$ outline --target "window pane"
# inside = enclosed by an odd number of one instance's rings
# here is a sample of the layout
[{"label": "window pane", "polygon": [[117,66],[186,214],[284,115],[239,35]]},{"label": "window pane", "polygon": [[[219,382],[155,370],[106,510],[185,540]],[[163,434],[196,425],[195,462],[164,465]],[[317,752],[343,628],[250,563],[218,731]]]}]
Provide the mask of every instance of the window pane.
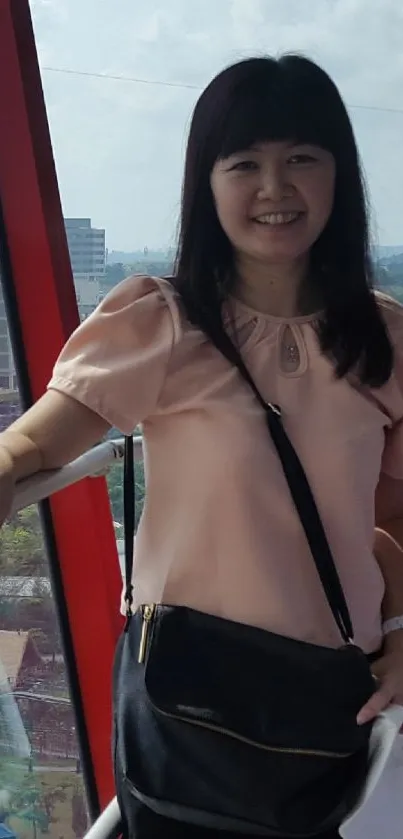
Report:
[{"label": "window pane", "polygon": [[[32,13],[80,315],[84,320],[112,287],[132,273],[167,274],[172,270],[186,135],[192,110],[200,91],[218,70],[232,62],[248,55],[300,51],[318,61],[336,81],[347,103],[361,151],[374,209],[374,250],[378,279],[384,290],[403,301],[403,236],[401,232],[400,206],[403,189],[400,143],[403,121],[401,94],[403,83],[401,48],[402,11],[399,5],[373,0],[369,16],[367,0],[313,0],[308,5],[290,0],[275,4],[264,0],[208,0],[196,5],[183,0],[153,0],[139,5],[129,0],[100,4],[98,0],[69,0],[68,5],[32,2]],[[121,465],[116,465],[108,478],[114,520],[122,523]]]},{"label": "window pane", "polygon": [[[84,785],[81,770],[75,721],[61,644],[55,604],[50,583],[48,561],[37,506],[31,506],[21,511],[8,520],[0,530],[0,818],[19,839],[31,839],[45,833],[52,839],[75,839],[84,835],[88,822]],[[0,392],[0,427],[3,431],[20,412],[19,394],[12,372]],[[13,360],[11,355],[6,366],[13,372]]]},{"label": "window pane", "polygon": [[[121,573],[124,578],[124,534],[123,523],[124,519],[123,508],[123,463],[120,461],[112,466],[109,471],[107,476],[107,480],[111,510],[114,526]],[[137,527],[143,507],[145,494],[144,464],[142,460],[135,464],[135,522]],[[116,432],[112,432],[111,437],[118,436]]]},{"label": "window pane", "polygon": [[[66,4],[31,2],[64,213],[69,220],[82,223],[81,233],[72,229],[69,237],[74,270],[99,274],[100,295],[131,270],[165,274],[170,270],[178,213],[185,137],[192,109],[199,92],[217,71],[238,58],[267,52],[300,51],[317,60],[334,78],[348,104],[363,158],[375,212],[375,238],[380,246],[381,278],[387,288],[401,297],[403,237],[401,231],[400,207],[403,184],[400,143],[403,124],[402,103],[403,66],[401,58],[402,5],[373,0],[369,16],[367,0],[314,0],[307,4],[289,0],[277,4],[261,0],[206,0],[198,5],[179,0],[163,3],[159,0],[138,4],[123,0],[118,4],[71,0]],[[95,263],[98,235],[107,248],[106,267]],[[392,253],[396,255],[395,264],[388,261]],[[84,229],[90,219],[93,231]]]}]

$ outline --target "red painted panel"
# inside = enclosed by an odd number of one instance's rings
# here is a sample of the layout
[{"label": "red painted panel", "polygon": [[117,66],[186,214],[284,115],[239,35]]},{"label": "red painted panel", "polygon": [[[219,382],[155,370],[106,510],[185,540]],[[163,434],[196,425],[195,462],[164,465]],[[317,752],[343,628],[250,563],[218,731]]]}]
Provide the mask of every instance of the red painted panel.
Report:
[{"label": "red painted panel", "polygon": [[[48,126],[29,9],[27,0],[0,0],[0,193],[32,396],[36,398],[43,393],[59,350],[78,321],[78,315]],[[110,755],[110,675],[114,648],[121,624],[117,610],[120,593],[120,583],[114,535],[105,481],[100,478],[87,480],[56,495],[51,502],[51,511],[76,660],[93,763],[101,808],[114,794]]]}]

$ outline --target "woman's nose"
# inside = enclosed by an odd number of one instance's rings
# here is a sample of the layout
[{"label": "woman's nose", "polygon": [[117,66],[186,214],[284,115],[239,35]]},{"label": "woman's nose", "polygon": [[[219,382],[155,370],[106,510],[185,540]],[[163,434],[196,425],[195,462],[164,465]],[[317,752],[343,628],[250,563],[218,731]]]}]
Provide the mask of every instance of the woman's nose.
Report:
[{"label": "woman's nose", "polygon": [[287,181],[286,174],[282,166],[271,166],[263,170],[258,192],[258,199],[262,200],[266,199],[275,202],[281,201],[283,198],[292,196],[294,191],[293,186]]}]

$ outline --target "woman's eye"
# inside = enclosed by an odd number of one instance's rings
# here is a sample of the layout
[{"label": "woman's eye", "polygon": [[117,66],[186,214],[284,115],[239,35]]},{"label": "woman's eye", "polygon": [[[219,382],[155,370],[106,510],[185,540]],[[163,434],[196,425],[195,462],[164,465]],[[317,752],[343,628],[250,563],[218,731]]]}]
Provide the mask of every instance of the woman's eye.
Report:
[{"label": "woman's eye", "polygon": [[235,164],[231,167],[232,170],[239,171],[252,171],[256,169],[257,169],[257,163],[253,161],[249,160],[243,160],[245,161],[240,161]]},{"label": "woman's eye", "polygon": [[314,156],[307,153],[296,154],[291,156],[288,160],[289,163],[293,164],[304,164],[315,163],[317,159]]}]

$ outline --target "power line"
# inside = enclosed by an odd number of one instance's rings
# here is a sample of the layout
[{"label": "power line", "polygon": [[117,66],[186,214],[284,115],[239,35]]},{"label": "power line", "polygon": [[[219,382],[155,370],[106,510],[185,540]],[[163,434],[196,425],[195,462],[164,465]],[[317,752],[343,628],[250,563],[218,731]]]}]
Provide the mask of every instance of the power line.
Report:
[{"label": "power line", "polygon": [[[111,75],[113,74],[106,73],[83,71],[67,68],[63,68],[44,66],[41,69],[48,72],[101,79],[108,79],[116,81],[147,85],[152,86],[157,86],[202,91],[201,87],[193,84],[146,79],[138,77]],[[347,106],[352,109],[370,110],[371,111],[403,114],[403,108],[396,108],[373,105],[351,104]]]},{"label": "power line", "polygon": [[41,69],[49,72],[105,79],[110,79],[116,81],[121,81],[154,86],[160,86],[176,88],[184,88],[188,89],[201,90],[200,86],[189,84],[172,82],[157,80],[151,80],[142,78],[125,76],[119,76],[106,73],[102,73],[82,71],[71,69],[43,66]]},{"label": "power line", "polygon": [[352,109],[360,109],[381,112],[385,112],[392,113],[403,114],[403,108],[396,108],[380,106],[356,104],[352,104],[347,106]]}]

